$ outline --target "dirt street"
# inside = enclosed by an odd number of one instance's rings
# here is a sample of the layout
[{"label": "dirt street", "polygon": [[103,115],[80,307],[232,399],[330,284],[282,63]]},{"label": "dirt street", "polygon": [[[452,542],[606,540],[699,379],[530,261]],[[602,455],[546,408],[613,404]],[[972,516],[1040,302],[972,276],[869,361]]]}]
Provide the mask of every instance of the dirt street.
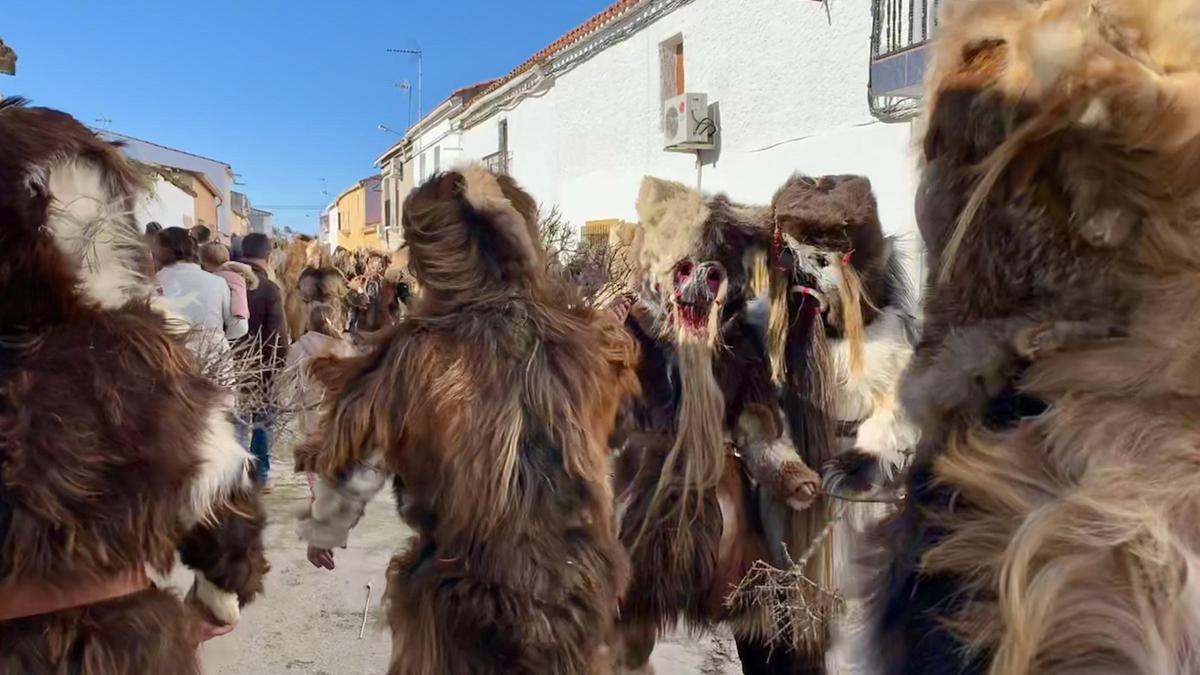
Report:
[{"label": "dirt street", "polygon": [[[307,502],[307,486],[302,476],[292,474],[290,461],[280,457],[273,468],[276,490],[265,498],[270,519],[265,539],[272,570],[267,578],[265,595],[244,611],[242,621],[232,634],[210,641],[202,650],[203,667],[208,675],[381,675],[386,669],[391,644],[378,605],[384,582],[383,572],[392,553],[402,545],[408,532],[397,517],[390,491],[384,491],[370,504],[362,521],[351,535],[350,548],[336,552],[337,570],[330,572],[313,568],[305,559],[305,548],[294,533],[294,512]],[[740,673],[732,639],[674,635],[661,641],[652,658],[658,675]],[[372,587],[368,619],[363,639],[359,638],[368,581]],[[190,584],[190,574],[178,569],[174,579],[182,588]]]}]

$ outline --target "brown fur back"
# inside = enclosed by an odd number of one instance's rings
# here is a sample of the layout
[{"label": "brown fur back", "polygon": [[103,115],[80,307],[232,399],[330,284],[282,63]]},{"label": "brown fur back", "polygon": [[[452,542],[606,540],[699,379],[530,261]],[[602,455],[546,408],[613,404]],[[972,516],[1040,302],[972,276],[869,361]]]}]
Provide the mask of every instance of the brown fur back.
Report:
[{"label": "brown fur back", "polygon": [[[892,573],[916,559],[915,584],[938,589],[950,582],[956,604],[924,607],[921,591],[889,599],[889,614],[920,610],[945,619],[962,648],[941,655],[950,662],[968,654],[975,670],[997,673],[1194,673],[1200,665],[1200,585],[1192,572],[1200,562],[1200,537],[1193,522],[1200,505],[1196,476],[1200,463],[1200,353],[1195,340],[1200,292],[1200,182],[1194,165],[1200,148],[1200,107],[1194,104],[1200,64],[1193,46],[1200,35],[1194,3],[1001,2],[977,2],[948,22],[935,53],[919,220],[941,275],[930,294],[925,335],[907,385],[906,400],[927,422],[924,450],[901,521],[911,528],[896,550]],[[909,672],[939,657],[916,643],[888,672]],[[1023,420],[1018,411],[1028,398],[1041,402],[1045,412]],[[949,399],[947,391],[964,392],[981,382],[985,390]],[[989,364],[972,363],[982,352],[998,355]],[[956,341],[983,347],[955,352]],[[919,614],[909,614],[909,626],[921,626]],[[1014,412],[997,405],[1017,398]]]},{"label": "brown fur back", "polygon": [[[387,466],[404,480],[409,517],[420,536],[390,567],[388,596],[394,655],[390,673],[604,673],[618,600],[627,584],[627,563],[614,529],[607,442],[620,401],[638,388],[632,370],[637,350],[613,319],[578,302],[564,286],[529,257],[542,255],[517,229],[532,221],[535,203],[507,177],[452,173],[435,177],[411,194],[403,213],[412,269],[424,292],[408,317],[370,354],[321,375],[332,388],[316,462],[326,476],[365,458],[366,451],[385,447]],[[494,181],[486,201],[473,201],[472,180]]]}]

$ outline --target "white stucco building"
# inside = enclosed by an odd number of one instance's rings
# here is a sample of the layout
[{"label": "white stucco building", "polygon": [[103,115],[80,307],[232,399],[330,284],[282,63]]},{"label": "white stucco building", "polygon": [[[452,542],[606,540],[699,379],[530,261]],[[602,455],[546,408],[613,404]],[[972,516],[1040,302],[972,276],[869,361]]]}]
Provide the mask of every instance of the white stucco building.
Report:
[{"label": "white stucco building", "polygon": [[[620,0],[495,81],[457,92],[427,115],[376,161],[382,166],[399,164],[414,184],[463,160],[481,161],[508,171],[547,208],[555,204],[574,226],[615,219],[635,220],[634,203],[641,177],[650,174],[728,193],[734,200],[764,204],[791,173],[867,175],[872,181],[886,231],[905,237],[907,250],[918,252],[913,205],[916,176],[910,115],[878,115],[878,97],[868,95],[873,62],[881,55],[877,23],[884,4],[865,0]],[[666,98],[682,92],[706,93],[718,131],[715,149],[698,154],[664,151],[663,108]],[[924,26],[916,33],[907,25],[908,42],[888,48],[908,48],[924,39]],[[914,254],[914,282],[922,272]]]},{"label": "white stucco building", "polygon": [[155,176],[152,189],[143,194],[135,208],[135,220],[143,229],[147,223],[156,222],[163,227],[190,227],[195,224],[193,218],[195,197],[161,176]]},{"label": "white stucco building", "polygon": [[335,199],[325,208],[320,217],[319,222],[320,224],[318,236],[319,240],[327,246],[330,253],[339,246],[339,235],[341,227],[339,210],[337,206],[337,200]]},{"label": "white stucco building", "polygon": [[251,207],[249,217],[249,231],[253,233],[259,233],[274,237],[273,213],[262,209]]},{"label": "white stucco building", "polygon": [[216,225],[221,233],[229,233],[233,215],[231,201],[231,194],[234,181],[234,175],[230,165],[223,162],[130,136],[106,130],[98,130],[99,135],[107,140],[121,142],[124,153],[131,158],[141,162],[169,167],[199,175],[213,188],[216,199]]}]

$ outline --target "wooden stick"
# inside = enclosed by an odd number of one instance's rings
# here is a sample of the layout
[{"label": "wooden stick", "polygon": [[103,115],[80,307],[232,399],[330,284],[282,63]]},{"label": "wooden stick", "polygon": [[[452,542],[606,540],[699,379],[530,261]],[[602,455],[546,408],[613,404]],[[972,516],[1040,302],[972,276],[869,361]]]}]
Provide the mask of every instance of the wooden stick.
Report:
[{"label": "wooden stick", "polygon": [[359,640],[363,639],[367,618],[372,591],[372,585],[370,581],[366,585],[366,598],[364,605],[362,623],[360,629]]}]

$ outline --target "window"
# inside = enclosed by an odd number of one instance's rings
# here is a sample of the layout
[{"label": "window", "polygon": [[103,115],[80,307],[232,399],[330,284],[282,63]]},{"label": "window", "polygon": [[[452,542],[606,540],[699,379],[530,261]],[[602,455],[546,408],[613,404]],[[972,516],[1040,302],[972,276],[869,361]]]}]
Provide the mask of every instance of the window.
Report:
[{"label": "window", "polygon": [[420,182],[424,182],[426,178],[428,178],[426,162],[426,157],[425,153],[421,153],[419,160],[419,168]]},{"label": "window", "polygon": [[679,34],[662,42],[659,49],[661,80],[660,84],[661,98],[664,101],[672,97],[683,94],[686,90],[685,83],[684,48],[683,36]]},{"label": "window", "polygon": [[619,219],[605,219],[603,220],[596,220],[586,221],[582,229],[581,236],[583,242],[586,247],[604,247],[608,245],[610,234],[614,227],[620,222]]},{"label": "window", "polygon": [[435,174],[440,171],[440,146],[436,146],[434,149],[434,164],[433,169]]},{"label": "window", "polygon": [[505,154],[508,150],[508,128],[507,119],[501,119],[498,124],[498,153]]}]

